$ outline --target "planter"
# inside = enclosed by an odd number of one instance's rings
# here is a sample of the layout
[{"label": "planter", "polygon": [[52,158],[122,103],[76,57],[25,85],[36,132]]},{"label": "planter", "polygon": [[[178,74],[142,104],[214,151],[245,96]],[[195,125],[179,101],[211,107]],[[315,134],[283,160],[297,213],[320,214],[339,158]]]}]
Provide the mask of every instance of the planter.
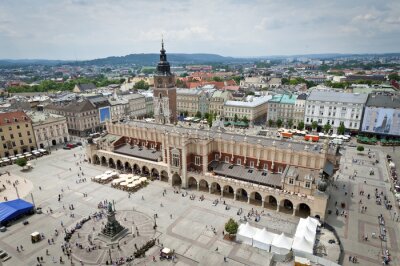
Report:
[{"label": "planter", "polygon": [[231,241],[235,241],[236,239],[236,235],[226,234],[228,233],[226,233],[223,238],[224,240]]}]

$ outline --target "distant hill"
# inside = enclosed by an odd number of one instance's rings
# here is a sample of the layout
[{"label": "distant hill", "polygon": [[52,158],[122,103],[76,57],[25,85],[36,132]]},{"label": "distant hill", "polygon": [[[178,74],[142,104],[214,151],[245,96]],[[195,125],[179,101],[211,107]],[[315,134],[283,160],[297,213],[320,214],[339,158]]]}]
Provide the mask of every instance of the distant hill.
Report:
[{"label": "distant hill", "polygon": [[[216,63],[225,63],[240,62],[253,61],[254,59],[237,58],[231,57],[226,57],[215,54],[207,54],[203,53],[195,54],[170,53],[166,55],[168,60],[172,65],[187,64],[193,64]],[[110,57],[91,60],[85,61],[76,62],[75,64],[84,65],[123,65],[127,64],[148,65],[156,65],[159,60],[159,54],[153,53],[133,54],[118,57],[114,56]]]},{"label": "distant hill", "polygon": [[0,66],[5,67],[14,67],[32,65],[49,65],[49,66],[61,64],[67,64],[72,62],[73,61],[61,60],[56,60],[36,59],[0,59]]}]

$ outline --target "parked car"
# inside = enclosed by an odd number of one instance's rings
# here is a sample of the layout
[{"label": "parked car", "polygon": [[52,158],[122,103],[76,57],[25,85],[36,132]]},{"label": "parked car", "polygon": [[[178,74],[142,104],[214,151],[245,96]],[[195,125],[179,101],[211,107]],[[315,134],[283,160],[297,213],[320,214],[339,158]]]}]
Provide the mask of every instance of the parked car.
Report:
[{"label": "parked car", "polygon": [[78,146],[82,146],[82,142],[76,142],[77,147]]},{"label": "parked car", "polygon": [[63,149],[66,150],[71,150],[71,147],[67,146],[63,146]]},{"label": "parked car", "polygon": [[73,143],[67,143],[66,146],[72,149],[73,148],[77,147],[77,145]]}]

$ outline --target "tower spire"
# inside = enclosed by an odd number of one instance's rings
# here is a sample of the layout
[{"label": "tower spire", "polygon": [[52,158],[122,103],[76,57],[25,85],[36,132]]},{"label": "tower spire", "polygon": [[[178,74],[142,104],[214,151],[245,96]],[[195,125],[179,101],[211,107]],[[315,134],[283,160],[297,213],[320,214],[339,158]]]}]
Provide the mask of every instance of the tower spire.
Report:
[{"label": "tower spire", "polygon": [[164,50],[164,46],[163,37],[163,33],[162,35],[162,50]]}]

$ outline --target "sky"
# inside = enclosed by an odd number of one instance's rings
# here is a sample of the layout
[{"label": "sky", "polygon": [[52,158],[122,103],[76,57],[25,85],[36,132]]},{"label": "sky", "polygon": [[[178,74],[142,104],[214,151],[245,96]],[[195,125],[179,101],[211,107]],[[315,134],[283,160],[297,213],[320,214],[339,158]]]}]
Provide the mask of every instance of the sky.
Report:
[{"label": "sky", "polygon": [[114,56],[121,56],[133,53],[159,53],[161,36],[164,36],[165,46],[167,53],[212,53],[234,57],[334,53],[377,53],[400,52],[400,0],[394,0],[314,0],[149,0],[0,0],[0,59],[59,59],[82,60]]}]

